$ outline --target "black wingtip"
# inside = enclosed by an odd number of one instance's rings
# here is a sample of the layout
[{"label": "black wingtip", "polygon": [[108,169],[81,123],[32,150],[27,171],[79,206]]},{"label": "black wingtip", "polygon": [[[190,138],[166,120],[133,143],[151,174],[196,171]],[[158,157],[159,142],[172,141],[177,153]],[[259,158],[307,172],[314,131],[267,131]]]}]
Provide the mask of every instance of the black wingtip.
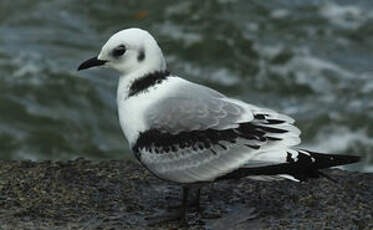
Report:
[{"label": "black wingtip", "polygon": [[325,154],[308,151],[305,152],[308,152],[313,157],[316,159],[316,162],[313,164],[315,168],[320,169],[332,167],[342,165],[350,164],[359,162],[362,158],[359,156],[348,155],[332,154]]},{"label": "black wingtip", "polygon": [[91,58],[85,61],[80,65],[79,66],[77,69],[77,71],[79,71],[85,69],[91,68],[92,67],[105,65],[104,64],[108,61],[100,60],[96,57],[92,57],[94,58]]},{"label": "black wingtip", "polygon": [[359,156],[345,155],[347,157],[346,160],[351,163],[347,163],[349,164],[352,163],[356,163],[361,161],[361,157]]},{"label": "black wingtip", "polygon": [[342,165],[356,163],[360,161],[361,159],[361,157],[359,156],[345,155],[341,155],[331,154],[333,155],[329,155],[329,157],[335,164]]}]

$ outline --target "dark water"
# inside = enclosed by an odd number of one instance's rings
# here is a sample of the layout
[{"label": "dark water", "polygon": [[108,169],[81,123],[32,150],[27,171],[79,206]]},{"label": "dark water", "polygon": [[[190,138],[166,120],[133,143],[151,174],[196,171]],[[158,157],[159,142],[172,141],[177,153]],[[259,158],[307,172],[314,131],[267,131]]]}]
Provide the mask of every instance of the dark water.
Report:
[{"label": "dark water", "polygon": [[373,2],[368,0],[358,1],[321,1],[300,0],[264,1],[260,0],[156,1],[118,0],[103,1],[43,0],[0,0],[0,159],[69,159],[80,156],[96,159],[117,159],[130,156],[127,145],[119,127],[115,102],[117,78],[114,73],[107,70],[94,70],[77,73],[76,68],[83,60],[96,54],[109,36],[121,29],[129,27],[141,27],[150,31],[158,40],[168,61],[170,70],[189,79],[215,88],[229,95],[253,103],[269,107],[293,116],[302,130],[303,145],[316,151],[363,155],[366,163],[358,166],[360,170],[373,172]]}]

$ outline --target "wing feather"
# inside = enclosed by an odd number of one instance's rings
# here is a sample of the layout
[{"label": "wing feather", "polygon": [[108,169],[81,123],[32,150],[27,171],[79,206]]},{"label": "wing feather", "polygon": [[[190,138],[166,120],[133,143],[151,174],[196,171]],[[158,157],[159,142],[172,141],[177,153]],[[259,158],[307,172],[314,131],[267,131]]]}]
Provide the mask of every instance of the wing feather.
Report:
[{"label": "wing feather", "polygon": [[[300,142],[299,136],[300,132],[293,124],[294,120],[289,117],[270,110],[254,106],[235,99],[227,98],[211,89],[191,83],[184,83],[171,96],[164,98],[151,105],[146,112],[145,121],[151,129],[140,134],[138,140],[132,148],[138,158],[148,169],[161,178],[175,182],[188,183],[211,181],[242,166],[251,167],[278,163],[283,161],[287,148]],[[187,87],[188,91],[184,91]]]}]

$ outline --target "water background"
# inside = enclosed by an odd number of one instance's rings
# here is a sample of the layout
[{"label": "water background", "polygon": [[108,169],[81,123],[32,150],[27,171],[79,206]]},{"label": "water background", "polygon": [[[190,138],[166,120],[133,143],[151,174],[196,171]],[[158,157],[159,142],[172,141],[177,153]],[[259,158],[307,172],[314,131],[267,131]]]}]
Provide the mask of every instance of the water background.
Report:
[{"label": "water background", "polygon": [[0,159],[65,160],[81,156],[92,159],[122,159],[131,157],[127,144],[119,126],[115,102],[117,78],[116,74],[108,70],[94,69],[78,73],[75,68],[83,61],[97,54],[101,47],[110,36],[119,30],[130,27],[140,27],[150,31],[157,39],[163,50],[170,70],[189,80],[210,86],[228,95],[256,104],[272,108],[294,117],[302,131],[303,147],[316,151],[360,155],[364,156],[364,163],[353,167],[362,171],[373,171],[373,1],[367,0],[322,1],[318,0],[284,0],[270,1],[254,0],[158,1],[118,0],[97,1],[85,0],[0,0]]}]

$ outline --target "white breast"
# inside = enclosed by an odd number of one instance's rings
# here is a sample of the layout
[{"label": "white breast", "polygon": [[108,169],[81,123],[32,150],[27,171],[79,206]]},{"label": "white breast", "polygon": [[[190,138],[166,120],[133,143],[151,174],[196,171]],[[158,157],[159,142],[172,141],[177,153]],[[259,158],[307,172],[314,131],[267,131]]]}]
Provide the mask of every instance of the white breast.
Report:
[{"label": "white breast", "polygon": [[150,103],[149,99],[144,98],[141,101],[136,98],[132,98],[125,100],[117,100],[118,106],[118,113],[119,117],[120,125],[124,134],[131,147],[136,140],[139,133],[143,131],[147,128],[143,118],[143,112]]},{"label": "white breast", "polygon": [[150,128],[148,123],[147,125],[144,118],[145,111],[150,112],[146,109],[154,103],[163,98],[171,95],[173,90],[179,82],[176,78],[169,78],[161,83],[151,87],[145,91],[132,96],[128,98],[128,82],[124,80],[119,82],[117,94],[117,102],[119,119],[122,130],[124,132],[125,136],[131,147],[135,144],[136,141],[140,132],[143,132]]}]

